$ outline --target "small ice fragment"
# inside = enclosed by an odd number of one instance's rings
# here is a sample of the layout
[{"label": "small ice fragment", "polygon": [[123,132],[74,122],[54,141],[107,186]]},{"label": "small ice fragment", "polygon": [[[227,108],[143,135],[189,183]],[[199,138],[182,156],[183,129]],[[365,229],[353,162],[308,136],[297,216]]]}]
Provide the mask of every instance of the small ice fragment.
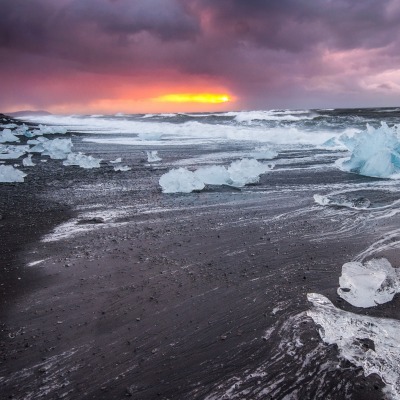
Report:
[{"label": "small ice fragment", "polygon": [[253,152],[250,153],[249,156],[257,160],[267,160],[272,159],[278,156],[277,152],[267,147],[256,147]]},{"label": "small ice fragment", "polygon": [[42,260],[33,261],[27,264],[28,267],[32,267],[42,263],[45,261],[46,261],[46,259],[42,259]]},{"label": "small ice fragment", "polygon": [[101,159],[97,159],[91,156],[88,156],[83,154],[79,152],[80,153],[72,153],[68,154],[67,159],[63,161],[63,165],[67,166],[76,165],[86,169],[99,168],[100,166]]},{"label": "small ice fragment", "polygon": [[161,140],[163,135],[161,134],[163,133],[152,132],[154,133],[142,133],[138,134],[138,138],[141,140],[150,141],[154,141]]},{"label": "small ice fragment", "polygon": [[339,296],[354,306],[359,307],[371,307],[391,301],[396,293],[400,292],[400,274],[391,265],[387,259],[382,258],[380,259],[373,259],[363,264],[360,262],[353,262],[345,263],[342,267],[342,274],[339,279],[339,287],[337,291]]},{"label": "small ice fragment", "polygon": [[195,190],[202,190],[205,186],[204,182],[194,173],[184,168],[180,168],[171,170],[165,174],[160,177],[159,183],[162,189],[163,193],[189,193]]},{"label": "small ice fragment", "polygon": [[132,169],[128,166],[117,165],[115,166],[114,167],[114,171],[128,171]]},{"label": "small ice fragment", "polygon": [[363,210],[369,208],[371,204],[370,200],[365,197],[359,196],[351,196],[351,194],[325,195],[327,196],[316,194],[312,197],[314,197],[315,202],[321,205],[328,206],[346,207],[358,210]]},{"label": "small ice fragment", "polygon": [[28,151],[29,151],[29,146],[25,145],[1,145],[0,143],[0,159],[17,159]]},{"label": "small ice fragment", "polygon": [[156,150],[152,150],[150,151],[146,151],[147,157],[149,163],[158,162],[162,160],[158,155],[158,151]]},{"label": "small ice fragment", "polygon": [[114,160],[112,160],[109,162],[113,164],[117,163],[121,163],[122,162],[122,158],[120,157]]},{"label": "small ice fragment", "polygon": [[11,130],[9,129],[3,129],[2,133],[1,131],[0,134],[0,143],[13,142],[19,142],[19,138],[13,134]]},{"label": "small ice fragment", "polygon": [[0,182],[24,182],[24,178],[26,174],[19,170],[11,166],[0,165]]},{"label": "small ice fragment", "polygon": [[33,163],[32,159],[32,155],[31,154],[29,155],[25,158],[22,160],[23,166],[28,167],[37,165]]}]

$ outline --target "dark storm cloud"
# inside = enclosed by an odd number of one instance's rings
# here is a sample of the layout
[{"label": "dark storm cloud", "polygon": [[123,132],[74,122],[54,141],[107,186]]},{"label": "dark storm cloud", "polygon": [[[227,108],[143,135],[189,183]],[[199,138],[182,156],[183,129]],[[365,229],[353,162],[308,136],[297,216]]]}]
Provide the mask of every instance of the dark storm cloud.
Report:
[{"label": "dark storm cloud", "polygon": [[[286,99],[296,92],[300,96],[321,80],[337,82],[332,86],[353,86],[355,91],[362,89],[359,82],[353,82],[356,75],[371,74],[397,67],[399,50],[400,5],[396,0],[155,0],[0,0],[0,77],[24,75],[24,83],[30,74],[35,79],[51,80],[52,85],[66,73],[70,76],[73,72],[117,75],[140,80],[142,75],[158,77],[170,71],[177,71],[190,80],[190,76],[202,76],[221,83],[251,104],[261,104],[263,96]],[[327,53],[359,51],[350,64],[347,59],[327,58]],[[378,82],[376,86],[382,89],[392,87],[389,82]],[[14,88],[19,87],[16,77]],[[12,96],[18,96],[16,89]]]},{"label": "dark storm cloud", "polygon": [[281,0],[277,1],[259,0],[244,1],[240,0],[195,0],[198,10],[209,11],[212,16],[213,26],[230,36],[237,39],[246,39],[261,46],[290,51],[299,51],[317,44],[323,44],[337,48],[372,47],[386,45],[397,38],[400,15],[399,11],[393,12],[390,8],[391,1],[361,0]]}]

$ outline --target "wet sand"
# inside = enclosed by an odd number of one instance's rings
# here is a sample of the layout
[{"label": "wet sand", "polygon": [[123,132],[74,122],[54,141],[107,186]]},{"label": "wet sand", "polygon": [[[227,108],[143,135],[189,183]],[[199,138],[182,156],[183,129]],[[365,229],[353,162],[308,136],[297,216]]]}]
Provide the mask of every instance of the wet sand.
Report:
[{"label": "wet sand", "polygon": [[[350,237],[334,233],[321,240],[316,240],[331,229],[326,221],[316,216],[312,194],[297,189],[310,183],[367,182],[372,179],[339,172],[284,171],[263,176],[259,185],[243,191],[217,189],[184,195],[162,195],[157,184],[159,176],[166,171],[146,164],[141,149],[86,143],[78,135],[73,137],[75,151],[80,151],[110,160],[122,156],[133,171],[116,174],[110,165],[94,170],[62,167],[55,159],[41,164],[20,184],[1,184],[1,253],[5,260],[2,270],[2,322],[0,384],[1,398],[30,399],[118,399],[128,397],[136,399],[282,399],[288,394],[301,399],[380,399],[383,385],[378,377],[364,377],[362,371],[339,359],[336,347],[322,344],[314,322],[303,314],[310,306],[305,297],[308,292],[322,293],[343,309],[378,316],[398,317],[399,299],[371,310],[357,310],[337,297],[336,290],[342,265],[371,244],[378,232],[369,227]],[[182,157],[182,153],[196,155],[211,149],[170,148],[162,154],[166,163]],[[96,212],[105,222],[91,221],[80,210]],[[54,233],[54,228],[73,218],[73,223]]]}]

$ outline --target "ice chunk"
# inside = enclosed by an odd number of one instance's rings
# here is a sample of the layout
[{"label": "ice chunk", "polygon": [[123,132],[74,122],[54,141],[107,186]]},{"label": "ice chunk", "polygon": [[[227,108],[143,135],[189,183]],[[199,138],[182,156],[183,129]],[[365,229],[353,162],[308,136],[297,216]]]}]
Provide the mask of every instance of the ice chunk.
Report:
[{"label": "ice chunk", "polygon": [[337,308],[324,296],[314,293],[308,293],[307,298],[314,306],[306,314],[313,319],[316,324],[320,326],[319,333],[323,341],[328,344],[336,344],[341,356],[356,366],[363,368],[365,376],[375,373],[379,375],[386,384],[390,397],[396,399],[400,399],[400,322],[396,320],[370,317],[343,311]]},{"label": "ice chunk", "polygon": [[369,208],[371,204],[370,200],[365,197],[359,196],[353,196],[344,194],[330,195],[323,196],[323,195],[316,194],[313,196],[316,203],[326,206],[327,205],[331,206],[346,207],[359,210],[365,209]]},{"label": "ice chunk", "polygon": [[227,169],[223,166],[209,166],[207,167],[202,167],[195,171],[195,175],[203,182],[210,185],[219,185],[228,184],[228,182],[231,182],[229,173]]},{"label": "ice chunk", "polygon": [[342,267],[342,274],[339,279],[339,286],[338,291],[339,296],[354,306],[361,307],[371,307],[391,301],[396,293],[400,292],[400,275],[397,270],[393,268],[387,259],[384,258],[380,259],[373,259],[363,264],[360,262],[353,262],[345,263]]},{"label": "ice chunk", "polygon": [[16,128],[13,132],[14,135],[24,135],[28,137],[30,137],[29,134],[30,134],[29,129],[25,124],[22,125]]},{"label": "ice chunk", "polygon": [[253,152],[249,153],[249,157],[251,157],[257,160],[263,159],[268,160],[268,159],[272,159],[278,156],[278,153],[275,151],[267,147],[256,147]]},{"label": "ice chunk", "polygon": [[350,158],[340,160],[339,167],[344,170],[357,173],[368,176],[384,178],[399,178],[395,175],[400,173],[400,136],[397,127],[390,128],[386,123],[382,122],[380,128],[375,128],[367,124],[367,130],[356,134],[352,137],[341,137],[340,139],[352,153]]},{"label": "ice chunk", "polygon": [[[7,123],[9,124],[5,124],[1,125],[2,128],[6,128],[11,129],[15,128],[18,126],[14,123]],[[8,121],[5,119],[3,119],[3,121]]]},{"label": "ice chunk", "polygon": [[149,163],[158,162],[162,160],[158,155],[158,151],[156,150],[152,150],[150,151],[146,151],[147,157]]},{"label": "ice chunk", "polygon": [[70,152],[71,154],[72,144],[71,139],[59,139],[49,140],[45,138],[38,138],[38,140],[32,140],[28,141],[29,144],[34,143],[37,144],[28,151],[33,152],[38,152],[49,156],[53,159],[65,159]]},{"label": "ice chunk", "polygon": [[228,172],[230,176],[230,180],[226,183],[236,186],[241,187],[249,184],[258,182],[261,174],[265,173],[272,168],[271,165],[261,163],[254,159],[241,159],[243,160],[234,161],[228,168]]},{"label": "ice chunk", "polygon": [[0,165],[0,182],[24,182],[24,178],[26,174],[12,166],[8,166]]},{"label": "ice chunk", "polygon": [[86,169],[99,168],[100,166],[101,159],[97,159],[91,156],[88,156],[83,154],[79,152],[80,153],[72,153],[68,154],[67,159],[63,161],[63,165],[67,166],[76,165]]},{"label": "ice chunk", "polygon": [[115,166],[114,167],[114,171],[127,171],[131,170],[131,167],[127,166],[117,165]]},{"label": "ice chunk", "polygon": [[162,189],[163,193],[189,193],[195,190],[202,190],[205,186],[204,182],[194,173],[184,168],[177,169],[173,169],[160,177],[159,183]]},{"label": "ice chunk", "polygon": [[0,145],[0,159],[16,159],[23,155],[24,154],[29,151],[29,146],[25,145]]},{"label": "ice chunk", "polygon": [[37,127],[39,128],[32,132],[36,136],[43,135],[48,134],[46,135],[53,134],[63,134],[67,133],[67,129],[65,127],[59,126],[49,126],[41,125],[41,124]]},{"label": "ice chunk", "polygon": [[[206,184],[213,185],[228,185],[238,187],[242,187],[248,184],[258,182],[261,174],[265,173],[272,168],[272,165],[263,164],[253,159],[244,159],[232,162],[227,168],[223,166],[214,166],[202,167],[193,172],[183,168],[177,170],[173,170],[164,175],[159,179],[164,193],[171,193],[182,185],[185,187],[185,193],[191,186],[190,184],[186,185],[183,181],[188,180],[193,183],[193,190],[201,190]],[[161,182],[161,179],[168,174],[168,179]],[[180,171],[178,174],[174,172]],[[171,185],[168,187],[164,185]],[[182,180],[182,182],[177,181]]]},{"label": "ice chunk", "polygon": [[29,140],[26,142],[30,145],[35,145],[28,150],[31,152],[41,153],[45,150],[43,146],[43,143],[49,141],[49,139],[43,137],[39,137],[39,138]]},{"label": "ice chunk", "polygon": [[0,134],[0,143],[13,142],[19,142],[19,138],[13,134],[11,130],[9,129],[3,129],[3,130]]},{"label": "ice chunk", "polygon": [[121,163],[122,162],[122,158],[120,157],[114,160],[112,160],[109,162],[113,164],[116,163]]},{"label": "ice chunk", "polygon": [[22,160],[23,166],[28,167],[37,165],[33,163],[32,159],[32,155],[31,154],[29,155],[25,158]]},{"label": "ice chunk", "polygon": [[138,134],[138,138],[141,140],[150,141],[156,141],[161,140],[163,135],[162,133],[154,132],[145,132],[147,133],[142,133]]}]

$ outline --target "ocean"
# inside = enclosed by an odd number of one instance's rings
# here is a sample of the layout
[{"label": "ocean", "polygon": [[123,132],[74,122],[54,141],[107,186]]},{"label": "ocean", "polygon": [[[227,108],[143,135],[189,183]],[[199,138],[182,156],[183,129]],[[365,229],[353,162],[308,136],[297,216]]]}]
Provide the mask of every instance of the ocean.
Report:
[{"label": "ocean", "polygon": [[[16,167],[28,174],[23,183],[13,185],[33,185],[40,175],[39,199],[69,210],[66,219],[41,234],[33,244],[19,255],[27,269],[37,269],[46,283],[19,299],[7,322],[11,326],[24,326],[27,332],[40,332],[32,342],[40,349],[47,334],[49,355],[38,364],[31,349],[26,350],[24,373],[19,372],[21,357],[9,362],[10,373],[0,375],[0,382],[8,395],[18,383],[28,389],[18,389],[16,398],[35,398],[39,393],[45,398],[114,398],[126,395],[144,399],[354,399],[400,398],[400,340],[398,336],[400,301],[396,294],[400,289],[399,258],[400,236],[400,153],[400,108],[275,110],[208,113],[86,115],[17,117],[23,121],[68,129],[56,138],[71,137],[73,153],[92,156],[100,162],[74,160],[66,165],[39,152],[32,157],[37,167]],[[45,369],[48,379],[34,384],[38,366]]]}]

